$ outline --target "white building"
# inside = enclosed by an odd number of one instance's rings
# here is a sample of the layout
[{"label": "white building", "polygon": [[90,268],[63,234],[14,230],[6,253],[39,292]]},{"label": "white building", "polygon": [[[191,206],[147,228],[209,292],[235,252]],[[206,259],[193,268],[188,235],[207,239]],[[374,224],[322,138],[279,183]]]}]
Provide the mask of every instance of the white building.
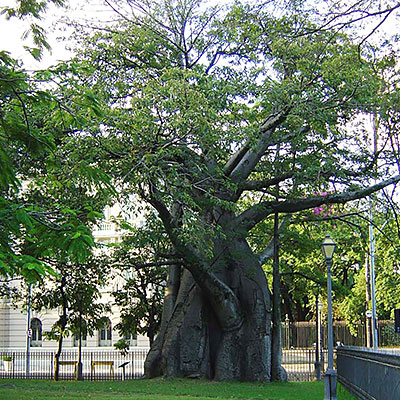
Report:
[{"label": "white building", "polygon": [[[28,315],[27,311],[13,304],[7,299],[0,299],[0,350],[21,349],[26,348],[27,342],[28,327],[27,323]],[[30,345],[32,348],[51,349],[55,349],[57,345],[56,341],[44,339],[43,332],[50,331],[53,324],[59,319],[57,310],[47,310],[39,313],[33,311],[31,315],[30,333],[31,337]],[[88,337],[82,341],[82,345],[86,348],[114,349],[114,344],[121,339],[118,333],[114,328],[120,320],[120,312],[117,306],[112,305],[111,312],[104,316],[108,318],[109,324],[102,329],[99,329],[92,337]],[[119,214],[120,209],[117,205],[113,207],[107,207],[105,211],[105,219],[93,233],[93,235],[96,241],[104,244],[111,243],[116,243],[120,240],[122,233],[112,219]],[[140,335],[135,337],[124,338],[129,341],[131,348],[136,347],[149,347],[149,342],[147,337]],[[112,298],[111,293],[117,286],[119,282],[116,280],[107,287],[101,289],[102,295],[101,301],[112,304]],[[64,339],[63,346],[65,349],[77,347],[78,343],[77,338],[71,336]]]}]

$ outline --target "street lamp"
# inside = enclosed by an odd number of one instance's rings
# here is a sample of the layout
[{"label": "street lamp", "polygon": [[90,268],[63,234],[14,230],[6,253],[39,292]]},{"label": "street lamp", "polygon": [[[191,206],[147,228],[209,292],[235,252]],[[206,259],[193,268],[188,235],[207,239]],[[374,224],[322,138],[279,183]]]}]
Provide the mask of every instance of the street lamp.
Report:
[{"label": "street lamp", "polygon": [[327,234],[321,246],[324,257],[327,264],[327,277],[328,311],[328,367],[325,373],[324,384],[325,382],[325,393],[324,400],[337,400],[336,393],[337,372],[333,369],[333,331],[332,308],[332,286],[331,269],[333,256],[336,246],[336,244],[330,236]]}]

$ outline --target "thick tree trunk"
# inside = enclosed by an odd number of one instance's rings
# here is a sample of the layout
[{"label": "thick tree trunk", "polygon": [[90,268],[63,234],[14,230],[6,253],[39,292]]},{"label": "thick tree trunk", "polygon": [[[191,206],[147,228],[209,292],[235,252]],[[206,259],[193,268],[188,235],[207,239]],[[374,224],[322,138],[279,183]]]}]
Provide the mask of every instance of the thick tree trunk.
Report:
[{"label": "thick tree trunk", "polygon": [[172,265],[168,267],[167,282],[163,306],[163,311],[161,323],[161,330],[165,329],[165,325],[169,320],[173,312],[174,307],[176,302],[180,285],[181,269],[181,265]]},{"label": "thick tree trunk", "polygon": [[[233,292],[239,303],[239,310],[231,309],[224,303],[219,307],[204,289],[204,285],[196,283],[191,273],[185,268],[173,311],[168,322],[163,322],[161,331],[154,342],[145,364],[145,373],[148,378],[160,375],[186,377],[202,377],[210,379],[227,380],[269,381],[271,376],[271,344],[270,335],[271,313],[270,295],[265,276],[258,259],[252,252],[245,240],[237,238],[231,240],[217,242],[215,247],[216,261],[212,267],[213,274]],[[228,323],[233,319],[232,315],[242,322],[240,325]],[[225,314],[228,322],[223,321]]]}]

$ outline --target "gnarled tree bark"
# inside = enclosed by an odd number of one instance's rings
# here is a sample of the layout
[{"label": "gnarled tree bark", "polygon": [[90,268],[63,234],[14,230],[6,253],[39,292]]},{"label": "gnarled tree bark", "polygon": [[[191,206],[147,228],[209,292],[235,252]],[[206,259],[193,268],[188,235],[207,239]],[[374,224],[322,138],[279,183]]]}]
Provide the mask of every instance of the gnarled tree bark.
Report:
[{"label": "gnarled tree bark", "polygon": [[221,282],[227,289],[225,294],[232,293],[219,303],[215,302],[208,291],[213,289],[205,290],[202,284],[198,284],[189,270],[184,270],[181,284],[173,312],[168,322],[157,338],[145,363],[145,371],[147,378],[162,374],[168,376],[192,376],[221,380],[237,380],[266,381],[270,380],[270,332],[271,312],[270,295],[264,272],[261,267],[258,257],[254,255],[245,240],[238,238],[228,241],[216,242],[216,249],[223,252],[209,273],[214,276],[215,280]]}]

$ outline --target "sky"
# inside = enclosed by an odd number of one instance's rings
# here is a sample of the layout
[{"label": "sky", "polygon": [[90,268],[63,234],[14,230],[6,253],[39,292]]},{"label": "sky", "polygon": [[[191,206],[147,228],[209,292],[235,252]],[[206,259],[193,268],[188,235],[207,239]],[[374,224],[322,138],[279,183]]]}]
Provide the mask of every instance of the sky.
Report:
[{"label": "sky", "polygon": [[[47,37],[52,49],[51,53],[46,51],[41,62],[35,61],[23,47],[31,44],[31,39],[24,40],[21,38],[29,25],[29,21],[22,21],[15,18],[7,21],[3,15],[0,15],[0,49],[9,51],[14,58],[23,60],[26,69],[30,70],[39,69],[43,69],[55,64],[59,61],[68,59],[72,54],[65,48],[72,44],[67,40],[60,38],[71,35],[72,29],[59,20],[68,18],[82,22],[86,20],[94,19],[98,21],[106,21],[111,19],[115,15],[109,8],[105,6],[103,0],[67,0],[68,6],[60,8],[50,4],[47,12],[43,14],[43,18],[39,23],[47,32]],[[392,16],[384,25],[385,30],[388,34],[399,33],[398,25]],[[0,11],[3,7],[13,5],[14,0],[0,0]],[[210,5],[217,0],[210,0],[206,3]],[[218,3],[225,2],[228,0],[219,0]]]},{"label": "sky", "polygon": [[[67,8],[60,8],[50,4],[47,12],[43,14],[43,19],[34,21],[46,30],[48,42],[52,48],[50,54],[46,49],[41,62],[36,61],[24,48],[24,46],[31,46],[32,42],[31,38],[24,40],[22,36],[29,26],[29,20],[21,20],[14,18],[7,21],[4,15],[0,15],[0,49],[5,50],[11,53],[12,57],[23,61],[25,68],[29,70],[43,69],[55,64],[59,61],[68,59],[72,53],[66,49],[72,44],[64,38],[71,34],[72,29],[67,27],[65,20],[67,18],[82,21],[88,20],[94,18],[106,20],[110,12],[105,9],[101,0],[69,0]],[[0,10],[6,6],[12,6],[14,0],[0,0]]]},{"label": "sky", "polygon": [[[27,28],[28,24],[26,21],[22,21],[16,18],[12,18],[11,20],[6,20],[3,14],[0,17],[0,49],[5,50],[11,53],[12,57],[23,60],[28,69],[35,69],[40,68],[45,64],[47,66],[59,59],[63,59],[63,57],[67,57],[64,46],[57,46],[56,36],[56,32],[51,32],[52,28],[49,19],[55,17],[56,10],[52,6],[47,17],[38,22],[49,31],[48,36],[49,41],[53,49],[52,54],[46,53],[44,63],[36,62],[22,46],[30,46],[33,42],[30,40],[23,40],[22,37]],[[11,3],[9,0],[0,0],[0,9]]]}]

